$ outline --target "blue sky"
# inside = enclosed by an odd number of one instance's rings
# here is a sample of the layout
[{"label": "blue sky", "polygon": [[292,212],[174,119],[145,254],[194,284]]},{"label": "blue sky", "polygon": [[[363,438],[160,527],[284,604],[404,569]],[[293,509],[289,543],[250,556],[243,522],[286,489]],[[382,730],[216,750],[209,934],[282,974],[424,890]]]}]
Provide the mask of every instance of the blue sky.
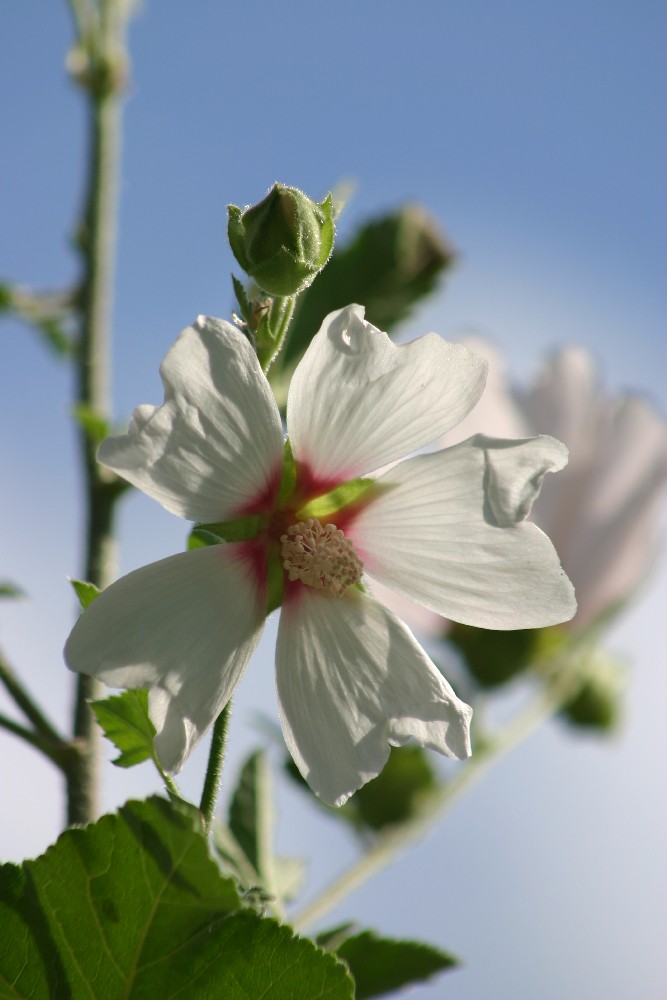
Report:
[{"label": "blue sky", "polygon": [[[565,0],[559,5],[472,0],[312,3],[160,4],[146,0],[131,29],[132,75],[125,118],[114,352],[114,410],[121,421],[138,402],[160,401],[158,365],[177,332],[198,313],[229,314],[232,259],[225,242],[225,205],[254,202],[276,178],[320,196],[340,180],[354,180],[357,190],[340,225],[341,240],[361,218],[410,200],[425,204],[461,252],[446,289],[422,308],[405,330],[411,336],[432,328],[452,338],[473,330],[488,335],[505,350],[517,380],[530,376],[546,352],[564,341],[585,343],[599,359],[607,386],[645,392],[666,413],[665,267],[667,146],[663,112],[667,10],[652,0]],[[664,661],[666,576],[664,559],[649,589],[608,641],[631,662],[626,728],[612,743],[573,739],[551,725],[500,765],[419,849],[344,905],[332,919],[353,917],[386,933],[419,935],[463,955],[467,968],[414,996],[514,1000],[665,995],[660,939],[665,925]],[[71,696],[59,653],[75,610],[64,577],[78,573],[78,470],[68,411],[70,378],[17,323],[0,326],[3,485],[0,502],[0,571],[26,588],[31,600],[0,609],[0,643],[62,720]],[[65,4],[27,2],[4,9],[0,80],[6,112],[0,158],[0,275],[49,288],[74,277],[77,265],[66,243],[80,204],[84,145],[83,105],[62,69],[71,31]],[[12,858],[42,850],[59,830],[59,785],[34,756],[0,735],[0,777],[6,817],[0,830],[0,857]],[[124,571],[182,548],[185,527],[149,501],[134,495],[122,509],[120,567]],[[281,788],[281,843],[324,852],[330,874],[355,854],[343,833],[307,816],[295,794]],[[255,707],[273,714],[270,637],[266,638],[235,707],[236,761],[254,738],[248,722]],[[105,775],[107,806],[156,786],[147,767],[129,777],[110,767]],[[184,780],[196,795],[203,760],[200,755]]]}]

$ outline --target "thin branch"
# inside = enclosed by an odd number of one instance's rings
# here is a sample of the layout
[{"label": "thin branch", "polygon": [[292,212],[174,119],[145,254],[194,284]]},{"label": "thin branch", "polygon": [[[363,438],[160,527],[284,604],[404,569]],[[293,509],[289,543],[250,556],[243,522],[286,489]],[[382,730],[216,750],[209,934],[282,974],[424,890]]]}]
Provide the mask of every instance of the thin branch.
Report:
[{"label": "thin branch", "polygon": [[64,744],[65,742],[60,734],[47,718],[20,681],[1,653],[0,656],[0,681],[17,706],[32,724],[37,732],[49,742],[57,744]]},{"label": "thin branch", "polygon": [[0,728],[7,730],[33,747],[45,756],[62,771],[66,773],[77,753],[76,748],[69,744],[59,740],[55,742],[46,738],[39,733],[24,726],[3,714],[0,714]]}]

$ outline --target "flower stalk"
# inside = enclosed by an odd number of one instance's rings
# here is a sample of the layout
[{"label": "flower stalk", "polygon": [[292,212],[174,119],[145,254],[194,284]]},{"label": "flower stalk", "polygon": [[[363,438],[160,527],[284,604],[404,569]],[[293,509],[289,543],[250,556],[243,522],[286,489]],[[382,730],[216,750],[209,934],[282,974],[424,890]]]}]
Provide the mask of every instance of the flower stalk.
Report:
[{"label": "flower stalk", "polygon": [[209,833],[214,818],[217,799],[220,790],[231,710],[231,702],[228,702],[218,717],[213,727],[209,757],[200,805],[200,810],[204,817],[205,830]]},{"label": "flower stalk", "polygon": [[[89,121],[89,160],[88,189],[78,236],[83,268],[79,313],[76,404],[104,419],[110,413],[110,327],[116,245],[117,179],[120,145],[122,94],[126,61],[124,35],[127,5],[110,0],[102,0],[96,37],[79,35],[78,43],[87,61],[86,68],[76,75],[86,95]],[[119,494],[112,477],[96,463],[96,443],[83,426],[80,431],[86,514],[85,547],[83,578],[102,590],[111,582],[115,565],[115,546],[113,534],[114,510]],[[98,810],[98,780],[100,736],[88,703],[101,695],[101,685],[93,678],[82,676],[77,679],[73,726],[73,736],[81,751],[67,775],[67,820],[69,824],[87,823],[96,817]],[[81,29],[81,16],[76,19]]]}]

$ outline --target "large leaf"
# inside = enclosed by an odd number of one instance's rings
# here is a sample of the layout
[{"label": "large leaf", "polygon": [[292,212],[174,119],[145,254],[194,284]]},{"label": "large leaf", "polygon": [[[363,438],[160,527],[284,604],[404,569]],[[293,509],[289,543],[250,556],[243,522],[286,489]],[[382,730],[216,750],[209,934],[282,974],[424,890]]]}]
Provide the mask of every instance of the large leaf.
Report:
[{"label": "large leaf", "polygon": [[366,318],[379,328],[388,332],[408,316],[416,303],[434,289],[437,279],[453,262],[454,254],[437,230],[435,223],[422,208],[412,205],[406,206],[361,226],[351,242],[341,248],[337,246],[328,264],[299,299],[298,311],[292,323],[283,357],[279,356],[278,363],[288,368],[299,359],[318,330],[323,319],[329,312],[354,302],[366,306]]},{"label": "large leaf", "polygon": [[209,853],[197,811],[154,798],[144,802],[128,802],[119,812],[85,828],[68,830],[43,856],[22,866],[0,866],[0,997],[36,1000],[107,1000],[158,997],[162,1000],[184,995],[236,1000],[260,996],[268,1000],[352,1000],[353,984],[343,965],[305,939],[297,939],[289,928],[243,909],[234,882],[223,877]]},{"label": "large leaf", "polygon": [[122,752],[113,762],[117,767],[131,767],[150,759],[155,759],[153,741],[156,731],[148,712],[148,691],[141,689],[126,691],[108,698],[92,702],[91,707],[105,735]]},{"label": "large leaf", "polygon": [[370,931],[350,935],[350,924],[322,934],[317,939],[319,944],[336,952],[347,963],[356,983],[355,1000],[366,1000],[392,993],[404,986],[425,981],[438,973],[459,964],[456,958],[432,946],[416,942],[380,938]]}]

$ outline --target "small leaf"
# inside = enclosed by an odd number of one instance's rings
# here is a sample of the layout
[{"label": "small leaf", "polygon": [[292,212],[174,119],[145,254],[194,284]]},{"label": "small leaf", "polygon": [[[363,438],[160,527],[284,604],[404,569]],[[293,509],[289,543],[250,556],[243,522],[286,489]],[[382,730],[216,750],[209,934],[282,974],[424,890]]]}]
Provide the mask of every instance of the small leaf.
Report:
[{"label": "small leaf", "polygon": [[240,312],[241,317],[244,322],[249,325],[252,318],[252,310],[244,286],[241,281],[232,274],[232,281]]},{"label": "small leaf", "polygon": [[91,702],[91,707],[105,735],[122,753],[112,762],[117,766],[128,768],[150,759],[154,759],[153,741],[156,731],[148,712],[148,691],[139,689],[126,691],[119,695],[115,695],[105,699]]},{"label": "small leaf", "polygon": [[228,825],[216,818],[212,830],[212,839],[213,845],[222,862],[224,869],[233,875],[243,889],[247,889],[261,881],[258,873],[247,857]]},{"label": "small leaf", "polygon": [[250,755],[242,767],[240,777],[229,806],[229,827],[239,845],[259,876],[262,884],[269,891],[273,890],[272,852],[271,839],[273,819],[273,811],[268,760],[264,751],[259,750]]},{"label": "small leaf", "polygon": [[190,533],[187,540],[187,550],[191,551],[208,546],[221,544],[221,540],[218,536],[200,529],[193,529]]},{"label": "small leaf", "polygon": [[364,785],[348,802],[356,812],[357,821],[360,825],[377,831],[387,826],[404,822],[412,818],[425,797],[438,786],[436,773],[431,765],[428,753],[423,748],[416,746],[392,748],[386,765],[378,777]]},{"label": "small leaf", "polygon": [[283,563],[280,555],[280,551],[276,546],[272,546],[269,551],[266,567],[266,572],[267,616],[282,605],[284,591],[285,575]]},{"label": "small leaf", "polygon": [[196,524],[193,529],[194,536],[203,540],[205,544],[214,544],[209,540],[212,536],[218,542],[235,542],[253,539],[257,536],[260,526],[260,518],[256,515],[249,515],[231,521],[202,524]]},{"label": "small leaf", "polygon": [[25,592],[20,588],[9,581],[5,580],[0,581],[0,598],[11,599],[21,599],[26,597]]},{"label": "small leaf", "polygon": [[[372,831],[377,832],[388,826],[402,823],[413,817],[425,798],[438,786],[437,776],[429,760],[428,753],[418,746],[406,746],[391,749],[387,763],[381,773],[361,788],[341,807],[335,808],[328,806],[312,795],[313,801],[328,811],[331,816],[348,823],[358,832]],[[287,773],[308,793],[309,788],[290,757],[286,762]]]},{"label": "small leaf", "polygon": [[378,491],[383,488],[375,479],[362,477],[357,479],[351,480],[335,488],[327,493],[308,502],[296,514],[297,520],[305,520],[312,518],[323,519],[339,511],[350,504],[361,502],[374,487]]},{"label": "small leaf", "polygon": [[478,684],[484,688],[495,688],[505,684],[527,670],[539,652],[541,629],[520,629],[509,631],[485,629],[454,623],[448,633],[447,638],[462,655],[466,668]]},{"label": "small leaf", "polygon": [[85,610],[100,593],[100,590],[92,583],[69,578],[69,581],[76,593],[82,609]]},{"label": "small leaf", "polygon": [[621,714],[625,672],[622,665],[605,653],[595,649],[581,667],[588,673],[579,690],[560,710],[560,717],[574,728],[593,730],[601,734],[610,734],[617,728]]},{"label": "small leaf", "polygon": [[306,871],[305,864],[300,858],[292,857],[274,857],[272,864],[273,886],[276,897],[285,902],[289,902],[297,897],[303,886]]},{"label": "small leaf", "polygon": [[110,433],[110,428],[109,421],[102,415],[86,404],[77,404],[72,411],[72,415],[79,426],[95,446],[99,445]]},{"label": "small leaf", "polygon": [[[394,940],[377,937],[373,932],[367,931],[351,936],[347,936],[340,943],[340,932],[346,928],[340,928],[336,931],[338,942],[335,948],[336,954],[347,962],[356,984],[355,1000],[364,1000],[389,994],[407,985],[423,982],[437,973],[458,965],[458,959],[432,946],[411,941]],[[324,944],[328,940],[336,940],[334,932],[318,936],[318,943]]]},{"label": "small leaf", "polygon": [[42,337],[45,343],[57,356],[63,358],[75,354],[73,340],[62,328],[59,322],[54,319],[46,319],[35,325],[35,329]]},{"label": "small leaf", "polygon": [[296,485],[297,473],[295,460],[293,454],[290,439],[285,440],[282,475],[279,492],[279,501],[283,501],[292,495]]}]

